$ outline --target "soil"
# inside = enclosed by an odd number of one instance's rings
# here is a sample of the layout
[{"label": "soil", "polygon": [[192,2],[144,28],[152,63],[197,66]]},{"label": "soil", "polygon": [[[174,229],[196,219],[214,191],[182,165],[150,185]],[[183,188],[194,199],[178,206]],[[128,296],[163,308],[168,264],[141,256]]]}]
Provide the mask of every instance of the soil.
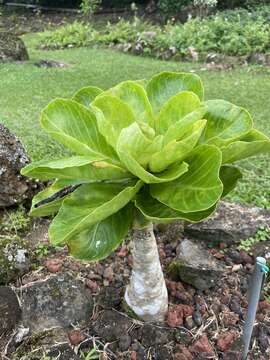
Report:
[{"label": "soil", "polygon": [[[80,328],[68,328],[69,341],[79,355],[81,351],[86,353],[95,346],[102,355],[102,359],[120,359],[141,360],[146,359],[167,360],[174,359],[178,360],[207,359],[241,359],[241,335],[248,303],[247,299],[248,281],[253,270],[254,258],[245,252],[237,250],[237,245],[232,245],[227,249],[222,243],[206,250],[217,258],[221,265],[226,267],[226,271],[217,281],[213,288],[202,291],[180,281],[172,281],[167,272],[168,265],[175,259],[177,247],[184,238],[182,225],[155,229],[160,255],[169,294],[169,301],[170,307],[165,324],[146,324],[127,315],[123,301],[123,295],[130,276],[132,265],[132,260],[129,243],[124,244],[108,258],[98,263],[84,263],[69,257],[66,248],[52,248],[48,243],[46,232],[49,222],[41,219],[33,222],[26,236],[33,248],[46,248],[48,253],[36,257],[36,261],[32,270],[17,281],[15,285],[28,284],[36,280],[47,278],[51,273],[71,273],[82,280],[91,292],[95,303],[94,310],[87,326]],[[252,340],[252,349],[249,359],[268,359],[270,355],[270,305],[265,298],[270,295],[266,291],[261,298],[257,314],[257,319]],[[266,246],[262,251],[268,251]]]},{"label": "soil", "polygon": [[[76,20],[89,21],[89,18],[85,17],[79,12],[64,12],[52,10],[47,11],[28,9],[27,10],[10,7],[4,7],[0,5],[0,29],[10,32],[19,36],[31,32],[40,32],[70,23]],[[119,12],[116,10],[112,12],[96,14],[91,21],[94,21],[96,27],[102,26],[108,22],[117,22],[120,15],[127,19],[133,15],[129,12]]]}]

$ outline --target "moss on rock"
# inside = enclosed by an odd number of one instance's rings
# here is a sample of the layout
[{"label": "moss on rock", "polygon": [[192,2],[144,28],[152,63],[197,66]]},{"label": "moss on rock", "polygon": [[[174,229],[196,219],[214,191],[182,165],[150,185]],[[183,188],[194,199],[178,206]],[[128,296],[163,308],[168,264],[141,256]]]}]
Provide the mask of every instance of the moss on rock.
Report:
[{"label": "moss on rock", "polygon": [[4,235],[0,235],[0,285],[7,284],[7,283],[16,281],[16,279],[29,271],[30,267],[30,257],[31,251],[29,246],[26,241],[17,236]]}]

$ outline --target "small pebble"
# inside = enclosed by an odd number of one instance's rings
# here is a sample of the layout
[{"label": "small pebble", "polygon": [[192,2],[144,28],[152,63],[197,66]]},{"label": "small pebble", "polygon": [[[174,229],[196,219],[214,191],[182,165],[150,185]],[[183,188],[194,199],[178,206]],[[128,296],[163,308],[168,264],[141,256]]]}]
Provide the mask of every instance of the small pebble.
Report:
[{"label": "small pebble", "polygon": [[185,318],[185,327],[190,330],[193,328],[194,328],[195,324],[193,320],[192,316],[189,316]]},{"label": "small pebble", "polygon": [[194,323],[198,326],[200,326],[202,323],[202,318],[201,314],[199,310],[195,310],[192,317],[193,317]]}]

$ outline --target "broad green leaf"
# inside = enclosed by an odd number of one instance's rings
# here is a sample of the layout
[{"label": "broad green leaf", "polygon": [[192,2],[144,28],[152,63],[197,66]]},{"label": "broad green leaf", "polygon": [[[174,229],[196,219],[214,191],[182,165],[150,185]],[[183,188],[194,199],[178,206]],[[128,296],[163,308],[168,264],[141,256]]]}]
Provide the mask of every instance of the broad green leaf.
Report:
[{"label": "broad green leaf", "polygon": [[118,97],[132,109],[135,116],[137,122],[142,122],[147,124],[153,127],[154,123],[152,108],[147,96],[147,94],[143,86],[141,86],[138,82],[134,81],[124,81],[114,87],[105,92]]},{"label": "broad green leaf", "polygon": [[96,118],[92,110],[72,100],[56,99],[49,104],[43,111],[41,117],[41,125],[48,134],[65,146],[79,155],[85,155],[93,158],[93,160],[101,159],[102,160],[116,157],[114,150],[108,144],[103,136],[99,133]]},{"label": "broad green leaf", "polygon": [[191,127],[198,121],[203,119],[206,112],[206,108],[205,106],[201,106],[189,114],[188,114],[183,118],[169,127],[165,135],[164,136],[164,144],[168,144],[170,142],[174,140],[178,140],[183,139],[186,135],[187,132],[189,132]]},{"label": "broad green leaf", "polygon": [[232,163],[261,153],[265,153],[270,152],[270,139],[266,136],[260,132],[254,129],[252,129],[248,134],[244,136],[238,141],[232,143],[227,146],[222,148],[223,163]]},{"label": "broad green leaf", "polygon": [[157,114],[165,103],[173,96],[180,92],[185,91],[190,91],[194,93],[203,101],[204,92],[202,83],[200,79],[197,75],[189,73],[163,72],[159,74],[154,76],[148,83],[146,87],[147,94],[153,109],[154,113]]},{"label": "broad green leaf", "polygon": [[121,244],[125,238],[132,223],[133,219],[133,206],[128,205],[114,214],[99,222],[91,226],[87,229],[73,237],[67,242],[70,254],[76,258],[89,261],[97,261],[105,258]]},{"label": "broad green leaf", "polygon": [[185,173],[188,169],[187,163],[179,163],[175,164],[166,170],[162,172],[154,174],[150,173],[145,169],[139,163],[133,156],[133,155],[129,152],[133,150],[129,148],[129,139],[126,133],[127,129],[123,129],[119,137],[117,147],[117,152],[120,159],[122,163],[131,173],[142,180],[146,183],[161,183],[171,181],[178,178]]},{"label": "broad green leaf", "polygon": [[220,199],[223,191],[223,186],[221,181],[219,178],[219,172],[221,164],[221,153],[219,149],[214,146],[206,145],[201,145],[194,149],[185,160],[189,167],[188,171],[178,179],[167,183],[168,184],[154,184],[150,186],[151,195],[164,204],[176,210],[184,212],[195,212],[209,209],[211,207]]},{"label": "broad green leaf", "polygon": [[[140,128],[143,133],[148,139],[153,140],[155,139],[155,130],[147,124],[145,123],[138,123],[138,124]],[[162,135],[157,135],[160,136]]]},{"label": "broad green leaf", "polygon": [[92,86],[88,86],[81,89],[75,93],[72,99],[77,102],[87,107],[89,107],[89,106],[96,97],[103,92],[103,90],[97,87]]},{"label": "broad green leaf", "polygon": [[148,81],[145,79],[141,79],[139,80],[135,80],[135,82],[141,86],[145,89],[146,89],[147,83]]},{"label": "broad green leaf", "polygon": [[121,179],[131,177],[133,176],[123,168],[119,166],[100,160],[94,161],[86,156],[75,156],[67,158],[63,158],[55,160],[33,162],[21,170],[22,175],[37,178],[41,180],[49,180],[53,178],[62,179],[75,179],[84,182],[96,180]]},{"label": "broad green leaf", "polygon": [[160,136],[153,140],[151,140],[145,136],[140,126],[136,121],[134,123],[127,127],[122,130],[119,139],[119,143],[121,143],[121,148],[136,160],[141,166],[146,167],[153,153],[157,152],[157,151],[161,150],[163,138]]},{"label": "broad green leaf", "polygon": [[[30,210],[30,216],[48,216],[57,213],[62,204],[64,200],[69,194],[65,195],[62,197],[53,199],[54,196],[60,192],[62,192],[67,186],[72,185],[79,183],[78,181],[56,180],[52,185],[47,188],[43,190],[33,197],[32,202],[32,206]],[[46,202],[49,198],[50,202]]]},{"label": "broad green leaf", "polygon": [[132,182],[125,185],[122,183],[97,183],[85,184],[81,186],[71,194],[69,198],[64,201],[57,215],[54,219],[49,230],[49,236],[53,244],[59,244],[65,242],[73,237],[77,234],[87,229],[92,225],[103,220],[115,213],[129,203],[142,186],[142,181]]},{"label": "broad green leaf", "polygon": [[130,172],[134,174],[146,184],[165,183],[172,181],[178,178],[184,174],[188,171],[188,165],[184,162],[175,164],[170,167],[166,170],[162,172],[153,174],[144,169],[132,156],[127,153],[121,152],[119,151],[120,156],[122,161]]},{"label": "broad green leaf", "polygon": [[225,146],[235,140],[242,136],[250,131],[253,125],[252,119],[249,113],[244,109],[228,102],[223,100],[211,100],[204,103],[207,107],[207,111],[203,118],[207,120],[207,125],[201,139],[201,143],[207,142],[207,143],[215,145],[219,147]]},{"label": "broad green leaf", "polygon": [[164,104],[160,110],[159,116],[156,121],[156,131],[160,134],[165,134],[169,128],[187,115],[191,113],[195,110],[199,108],[201,104],[199,97],[195,94],[191,92],[187,91],[183,91],[173,96]]},{"label": "broad green leaf", "polygon": [[221,180],[223,184],[223,190],[222,197],[224,197],[236,187],[238,180],[242,179],[242,174],[239,168],[238,168],[234,166],[227,165],[223,165],[225,166],[221,166],[219,175]]},{"label": "broad green leaf", "polygon": [[196,145],[201,135],[206,124],[206,120],[198,120],[190,129],[190,133],[187,137],[182,140],[178,141],[173,141],[168,144],[160,151],[153,155],[150,161],[149,166],[152,172],[157,172],[164,171],[167,167],[175,162],[179,162],[184,160],[189,153]]},{"label": "broad green leaf", "polygon": [[168,223],[179,219],[186,220],[192,222],[196,222],[204,220],[214,212],[216,208],[216,204],[210,208],[203,211],[186,213],[175,210],[163,204],[157,200],[152,197],[148,192],[144,191],[139,193],[136,197],[135,206],[139,209],[146,219],[153,222],[162,223]]},{"label": "broad green leaf", "polygon": [[136,120],[133,112],[130,107],[116,96],[106,95],[102,95],[95,100],[92,104],[92,108],[94,111],[97,118],[99,131],[106,139],[109,144],[115,149],[117,142],[119,136],[122,129],[129,126]]}]

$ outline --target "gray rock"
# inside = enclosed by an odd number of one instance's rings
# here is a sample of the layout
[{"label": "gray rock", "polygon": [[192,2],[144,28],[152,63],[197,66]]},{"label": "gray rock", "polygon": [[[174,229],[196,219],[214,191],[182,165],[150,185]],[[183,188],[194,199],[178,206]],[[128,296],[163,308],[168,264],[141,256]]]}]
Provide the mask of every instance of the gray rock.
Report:
[{"label": "gray rock", "polygon": [[60,360],[81,360],[81,357],[75,353],[69,344],[61,344],[63,345],[58,345],[53,347],[50,351],[48,351],[46,355],[50,358]]},{"label": "gray rock", "polygon": [[21,311],[19,303],[16,295],[10,287],[0,286],[0,320],[1,318],[0,325],[0,354],[5,347],[7,342],[10,335],[14,330],[19,322],[21,318]]},{"label": "gray rock", "polygon": [[93,300],[88,290],[83,283],[75,278],[70,273],[53,275],[46,279],[37,281],[26,285],[17,290],[20,297],[22,309],[22,319],[25,327],[29,327],[31,331],[41,331],[52,327],[59,326],[66,328],[72,324],[81,326],[85,326],[90,319],[93,309]]},{"label": "gray rock", "polygon": [[28,243],[22,239],[16,236],[15,237],[3,236],[0,242],[0,284],[4,285],[10,282],[14,282],[20,277],[27,273],[30,269],[31,257],[31,252],[30,247]]},{"label": "gray rock", "polygon": [[112,286],[107,286],[109,287],[104,287],[102,288],[98,297],[98,304],[105,309],[109,309],[116,308],[120,305],[121,301],[122,301],[123,295],[121,292],[122,289],[116,288]]},{"label": "gray rock", "polygon": [[70,345],[66,334],[64,330],[60,327],[56,327],[51,329],[35,333],[25,339],[12,355],[9,355],[12,360],[39,360],[45,356],[55,359],[64,360],[79,360],[80,358],[75,354]]},{"label": "gray rock", "polygon": [[98,335],[99,337],[103,338],[106,342],[111,342],[119,340],[123,334],[127,334],[128,330],[132,327],[133,321],[129,318],[113,310],[106,310],[101,313],[99,317],[96,321],[94,325],[94,330]]},{"label": "gray rock", "polygon": [[23,41],[17,36],[13,34],[6,32],[0,32],[0,61],[25,61],[29,59],[29,57],[25,46]]},{"label": "gray rock", "polygon": [[37,185],[26,178],[20,175],[20,170],[29,163],[30,160],[27,155],[26,152],[18,138],[14,135],[2,124],[0,124],[0,207],[6,207],[18,204],[32,197],[33,195],[32,191]]},{"label": "gray rock", "polygon": [[35,62],[35,64],[37,67],[46,68],[65,68],[69,67],[69,64],[61,61],[49,60],[41,60],[37,62]]},{"label": "gray rock", "polygon": [[248,62],[252,64],[256,64],[265,65],[267,62],[267,58],[265,54],[261,53],[254,53],[250,55],[247,60],[248,60]]},{"label": "gray rock", "polygon": [[155,326],[151,324],[144,324],[141,329],[141,342],[143,346],[147,348],[152,347],[156,347],[156,346],[168,344],[169,342],[173,341],[174,337],[174,329],[169,328],[165,327]]},{"label": "gray rock", "polygon": [[145,31],[141,33],[141,36],[147,39],[151,40],[155,38],[157,36],[157,32],[153,31]]},{"label": "gray rock", "polygon": [[208,253],[208,251],[197,243],[194,242],[188,239],[184,239],[180,244],[177,249],[177,258],[170,264],[169,268],[169,272],[175,280],[179,279],[186,283],[193,285],[196,289],[204,290],[214,286],[217,280],[221,275],[224,269],[216,259]]},{"label": "gray rock", "polygon": [[205,240],[214,245],[223,242],[223,243],[232,244],[238,243],[242,240],[254,236],[259,228],[269,226],[270,222],[270,211],[256,207],[250,207],[232,203],[225,202],[221,202],[215,213],[207,220],[199,223],[186,226],[184,231],[187,235],[200,240]]}]

